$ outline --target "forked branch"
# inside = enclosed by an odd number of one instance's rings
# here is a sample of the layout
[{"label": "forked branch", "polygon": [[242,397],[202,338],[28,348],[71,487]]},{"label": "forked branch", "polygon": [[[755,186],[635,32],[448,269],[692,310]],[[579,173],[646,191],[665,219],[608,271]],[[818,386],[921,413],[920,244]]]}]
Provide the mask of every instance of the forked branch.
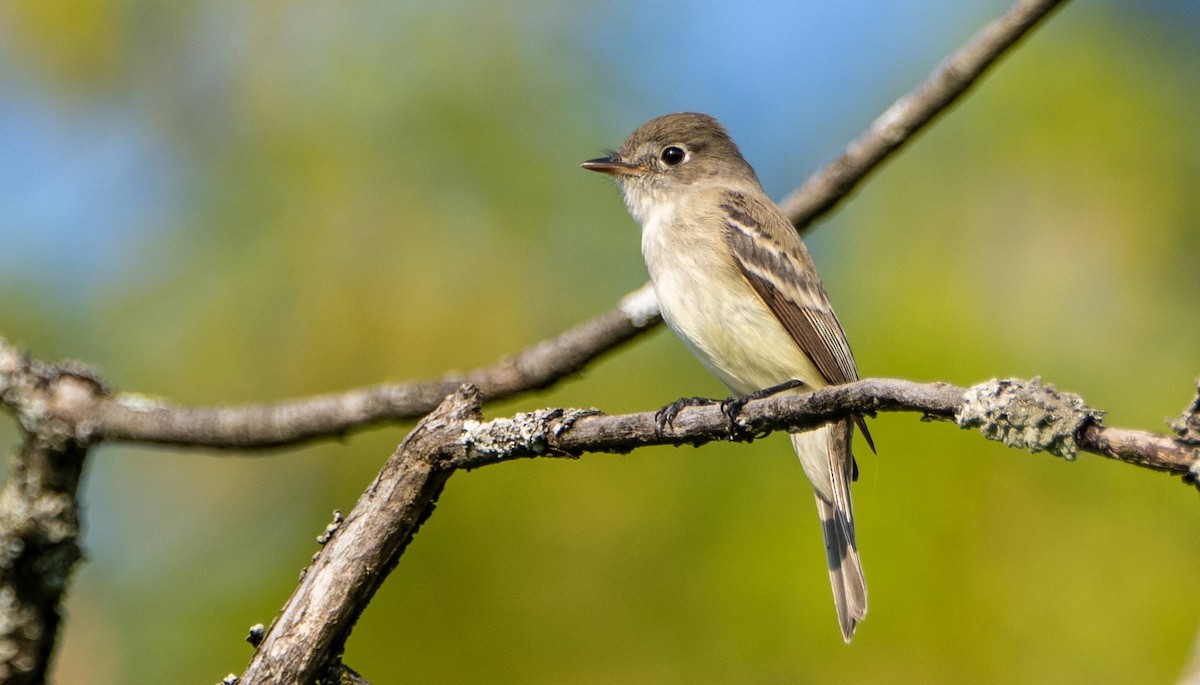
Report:
[{"label": "forked branch", "polygon": [[785,395],[747,402],[732,419],[720,403],[684,408],[666,431],[658,431],[656,411],[611,416],[592,410],[553,408],[483,422],[479,392],[469,385],[458,390],[408,436],[317,557],[255,655],[242,681],[248,683],[310,682],[339,656],[352,626],[431,510],[446,481],[455,470],[471,469],[521,458],[577,458],[592,451],[624,453],[649,445],[698,445],[719,440],[749,440],[775,431],[809,428],[850,413],[917,412],[925,418],[951,421],[1010,446],[1072,459],[1083,450],[1143,467],[1181,475],[1195,482],[1200,447],[1164,435],[1102,426],[1102,412],[1090,408],[1079,398],[1037,381],[993,380],[968,388],[946,384],[887,379],[869,379],[801,395]]},{"label": "forked branch", "polygon": [[[0,504],[0,541],[11,540],[33,556],[1,561],[0,592],[12,599],[0,612],[0,621],[10,628],[0,634],[0,673],[16,674],[11,682],[41,682],[55,641],[61,592],[78,557],[75,488],[88,446],[102,441],[251,450],[335,437],[376,424],[423,416],[464,382],[479,388],[473,399],[456,392],[459,408],[544,388],[580,370],[596,358],[656,326],[660,321],[652,294],[644,285],[615,309],[492,366],[428,381],[382,385],[268,405],[188,408],[134,394],[113,393],[90,372],[70,364],[42,365],[0,338],[0,404],[19,418],[27,440],[10,471],[10,477]],[[423,483],[410,483],[415,498],[398,514],[404,495],[388,500],[379,515],[400,516],[400,527],[382,539],[369,532],[339,531],[336,536],[364,537],[355,544],[384,544],[357,589],[328,605],[329,626],[302,637],[287,633],[298,648],[314,650],[306,668],[331,663],[361,606],[397,559],[452,470],[520,457],[573,455],[592,450],[609,451],[678,440],[695,443],[727,436],[728,425],[709,408],[684,411],[670,435],[645,434],[646,415],[614,417],[575,412],[539,415],[548,431],[509,435],[500,429],[519,418],[482,423],[447,409],[463,427],[463,443],[434,449],[411,436],[393,458],[436,459],[408,474],[425,474]],[[834,162],[817,172],[782,203],[785,211],[802,232],[844,198],[868,174],[963,94],[982,73],[1063,0],[1019,0],[1004,16],[989,25],[940,66],[926,82],[894,104]],[[747,404],[739,429],[753,433],[822,420],[857,405],[859,411],[891,411],[884,388],[855,385],[821,392],[806,399],[780,398]],[[1069,443],[1144,466],[1179,473],[1194,467],[1194,453],[1177,450],[1184,443],[1162,436],[1105,428],[1089,418]],[[61,573],[37,579],[22,571],[24,563],[45,564],[38,555],[62,559]],[[278,666],[276,647],[264,643],[255,660],[271,659],[263,674]],[[305,582],[289,604],[310,600],[312,591],[331,588]],[[277,645],[289,623],[281,620],[266,638]],[[927,399],[950,401],[951,386],[939,386]],[[254,682],[294,682],[281,676],[264,676]],[[512,442],[521,435],[536,436],[532,443]],[[429,418],[417,430],[428,430]],[[472,420],[474,433],[464,432]]]}]

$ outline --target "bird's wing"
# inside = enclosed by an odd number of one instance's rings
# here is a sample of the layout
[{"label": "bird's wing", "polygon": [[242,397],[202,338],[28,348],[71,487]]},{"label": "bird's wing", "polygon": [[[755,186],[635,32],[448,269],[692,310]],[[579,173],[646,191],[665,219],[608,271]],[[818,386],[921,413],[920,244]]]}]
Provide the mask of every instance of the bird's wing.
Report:
[{"label": "bird's wing", "polygon": [[856,364],[842,328],[832,308],[809,255],[795,230],[774,207],[758,206],[769,210],[754,213],[771,219],[757,221],[748,209],[753,201],[741,193],[730,193],[721,206],[726,224],[724,237],[740,271],[804,353],[809,356],[826,380],[833,385],[858,380]]},{"label": "bird's wing", "polygon": [[[810,358],[828,383],[839,384],[859,380],[857,367],[847,340],[805,246],[793,227],[770,201],[760,202],[753,213],[749,209],[755,201],[740,192],[730,192],[721,205],[725,223],[724,237],[739,270],[803,352]],[[862,417],[855,414],[854,419],[873,453],[876,447]],[[761,221],[754,219],[755,214],[766,218]]]}]

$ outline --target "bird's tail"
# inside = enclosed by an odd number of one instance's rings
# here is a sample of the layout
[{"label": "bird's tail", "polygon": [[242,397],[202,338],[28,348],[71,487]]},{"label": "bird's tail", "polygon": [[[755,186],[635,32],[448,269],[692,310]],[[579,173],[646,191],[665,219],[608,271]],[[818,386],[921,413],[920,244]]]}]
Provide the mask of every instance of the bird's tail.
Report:
[{"label": "bird's tail", "polygon": [[836,610],[844,640],[849,643],[857,623],[865,617],[867,609],[867,594],[864,576],[856,544],[854,520],[850,494],[850,484],[854,474],[854,464],[851,450],[852,424],[844,419],[810,431],[791,435],[792,443],[806,474],[814,486],[817,508],[820,516]]}]

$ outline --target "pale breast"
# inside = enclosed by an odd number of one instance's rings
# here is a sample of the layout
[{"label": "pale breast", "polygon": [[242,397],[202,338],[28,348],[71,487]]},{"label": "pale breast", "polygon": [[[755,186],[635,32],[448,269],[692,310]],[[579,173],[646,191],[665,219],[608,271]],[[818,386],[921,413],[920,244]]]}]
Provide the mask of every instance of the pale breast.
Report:
[{"label": "pale breast", "polygon": [[650,216],[643,226],[642,249],[664,319],[705,367],[736,393],[743,394],[798,378],[814,389],[826,385],[820,373],[766,306],[737,269],[726,249],[718,231],[690,230],[674,221],[669,207],[667,211]]}]

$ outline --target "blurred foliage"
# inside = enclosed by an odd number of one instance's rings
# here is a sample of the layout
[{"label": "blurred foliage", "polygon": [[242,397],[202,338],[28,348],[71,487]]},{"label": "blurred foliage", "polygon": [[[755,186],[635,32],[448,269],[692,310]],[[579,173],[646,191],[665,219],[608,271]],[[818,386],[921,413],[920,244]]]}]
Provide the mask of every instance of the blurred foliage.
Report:
[{"label": "blurred foliage", "polygon": [[[72,355],[95,363],[116,386],[193,403],[262,401],[392,379],[427,377],[492,361],[603,310],[644,279],[635,230],[611,187],[573,167],[658,112],[620,99],[622,77],[577,54],[554,27],[592,17],[619,27],[621,6],[556,12],[508,3],[160,3],[83,0],[67,4],[13,1],[0,8],[1,51],[17,80],[70,113],[108,102],[175,159],[179,211],[126,246],[112,276],[85,293],[3,277],[0,332],[42,356]],[[1197,496],[1168,478],[1084,455],[1076,464],[1009,451],[948,426],[884,415],[873,422],[880,457],[864,456],[856,500],[873,608],[851,648],[838,639],[808,487],[783,441],[512,464],[454,476],[432,517],[353,634],[346,661],[376,682],[1163,682],[1181,668],[1200,615],[1200,600],[1177,587],[1200,563]],[[1107,410],[1112,424],[1156,430],[1187,402],[1199,364],[1200,160],[1200,54],[1165,20],[1104,6],[1067,8],[998,68],[973,95],[886,168],[810,240],[865,374],[970,383],[994,376],[1041,376]],[[214,682],[248,660],[247,627],[270,619],[289,594],[334,508],[347,510],[404,433],[403,425],[298,450],[245,457],[107,446],[95,451],[84,493],[89,558],[72,589],[56,682]],[[651,409],[679,396],[723,392],[662,330],[545,393],[488,409],[493,416],[535,406],[595,406],[611,412]],[[822,139],[847,140],[911,81],[872,85],[871,102]],[[6,419],[0,439],[17,440]]]}]

